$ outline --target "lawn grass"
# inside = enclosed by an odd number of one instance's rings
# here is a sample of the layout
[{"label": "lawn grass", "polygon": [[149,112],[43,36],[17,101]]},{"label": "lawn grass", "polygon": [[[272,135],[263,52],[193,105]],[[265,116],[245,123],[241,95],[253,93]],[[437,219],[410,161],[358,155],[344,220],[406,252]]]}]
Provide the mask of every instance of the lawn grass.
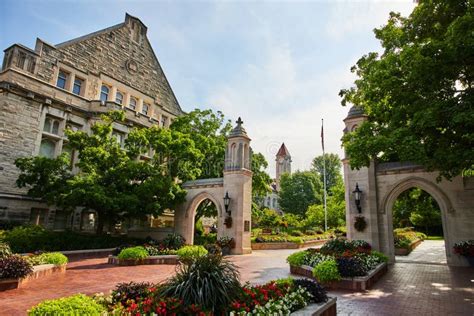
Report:
[{"label": "lawn grass", "polygon": [[444,237],[442,236],[428,236],[424,239],[427,240],[444,240]]}]

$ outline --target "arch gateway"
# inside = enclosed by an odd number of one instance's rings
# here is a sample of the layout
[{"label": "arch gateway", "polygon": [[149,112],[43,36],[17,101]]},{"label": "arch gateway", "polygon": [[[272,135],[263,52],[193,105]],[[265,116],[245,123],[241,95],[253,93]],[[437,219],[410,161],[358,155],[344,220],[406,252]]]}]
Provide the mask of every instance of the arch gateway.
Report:
[{"label": "arch gateway", "polygon": [[[236,127],[230,132],[226,149],[223,178],[203,179],[187,182],[182,186],[187,190],[186,201],[178,207],[175,213],[175,232],[183,236],[188,244],[193,244],[194,234],[194,223],[197,208],[202,201],[209,199],[214,203],[217,209],[217,238],[226,236],[234,238],[235,248],[230,251],[234,254],[244,254],[251,253],[251,243],[250,239],[251,221],[252,183],[250,139],[242,126],[243,122],[239,117]],[[226,211],[223,198],[227,193],[230,198],[230,202]],[[231,225],[226,225],[225,221],[231,217]]]},{"label": "arch gateway", "polygon": [[[349,157],[342,159],[344,170],[347,234],[348,238],[365,240],[371,244],[374,249],[381,251],[388,255],[392,263],[395,261],[392,208],[396,200],[401,193],[411,188],[417,187],[429,193],[436,201],[440,207],[445,241],[446,255],[448,265],[459,266],[468,266],[467,261],[463,257],[453,254],[453,245],[457,242],[465,240],[474,239],[474,178],[458,176],[449,181],[444,179],[440,182],[435,181],[439,173],[425,171],[422,166],[409,163],[378,163],[372,162],[369,167],[364,167],[359,170],[351,169]],[[346,127],[345,131],[352,131],[368,117],[360,110],[352,106],[344,122]],[[367,227],[361,232],[354,228],[355,216],[363,215],[367,223]],[[363,193],[360,201],[361,211],[360,215],[356,205],[353,192],[357,185]]]}]

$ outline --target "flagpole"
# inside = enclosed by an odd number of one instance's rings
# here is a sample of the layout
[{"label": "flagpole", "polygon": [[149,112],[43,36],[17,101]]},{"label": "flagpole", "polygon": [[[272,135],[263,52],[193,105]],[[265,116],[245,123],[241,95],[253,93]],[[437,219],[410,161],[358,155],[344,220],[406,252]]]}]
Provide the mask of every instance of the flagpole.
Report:
[{"label": "flagpole", "polygon": [[326,169],[325,156],[324,139],[323,120],[322,118],[321,135],[322,140],[323,160],[323,180],[324,200],[324,208],[325,226],[325,230],[326,232],[328,228],[327,221],[327,200],[326,181]]}]

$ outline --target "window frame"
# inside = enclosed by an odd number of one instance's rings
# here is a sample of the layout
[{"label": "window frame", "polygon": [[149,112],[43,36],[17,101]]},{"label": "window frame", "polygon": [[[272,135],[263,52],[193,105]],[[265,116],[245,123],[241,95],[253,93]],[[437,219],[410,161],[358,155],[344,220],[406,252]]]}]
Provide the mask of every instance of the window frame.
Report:
[{"label": "window frame", "polygon": [[[102,84],[101,86],[99,100],[105,102],[107,102],[109,100],[110,90],[110,86],[106,85],[107,84]],[[103,100],[103,95],[106,95],[105,100]],[[104,91],[104,87],[107,91],[107,92]]]},{"label": "window frame", "polygon": [[[130,97],[130,102],[129,100],[128,108],[135,111],[137,107],[137,102],[138,100],[134,97]],[[133,102],[133,108],[132,105],[132,100]]]},{"label": "window frame", "polygon": [[[68,78],[69,78],[69,73],[61,69],[60,69],[58,73],[58,75],[56,83],[56,87],[66,90]],[[64,86],[60,86],[59,83],[60,79],[64,80]],[[61,77],[61,74],[64,74],[64,78]]]},{"label": "window frame", "polygon": [[[115,103],[122,105],[124,104],[124,94],[121,92],[117,90],[116,92],[115,99]],[[120,101],[121,102],[118,102],[119,98],[118,97],[119,94],[121,96]]]},{"label": "window frame", "polygon": [[[75,77],[74,80],[72,89],[72,93],[78,95],[78,96],[82,96],[83,95],[83,91],[85,80],[79,77]],[[75,91],[76,86],[80,86],[79,87],[79,90],[77,94]],[[77,84],[78,81],[81,83],[78,85]]]},{"label": "window frame", "polygon": [[[149,114],[150,108],[150,104],[144,102],[142,106],[141,113],[142,114],[146,116],[150,115]],[[146,107],[146,111],[145,109]]]}]

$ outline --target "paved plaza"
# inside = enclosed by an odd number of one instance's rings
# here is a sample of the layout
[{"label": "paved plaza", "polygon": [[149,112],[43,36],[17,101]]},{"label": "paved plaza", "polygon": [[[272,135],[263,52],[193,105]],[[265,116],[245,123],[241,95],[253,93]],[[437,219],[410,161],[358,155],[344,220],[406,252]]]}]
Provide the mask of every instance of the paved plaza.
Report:
[{"label": "paved plaza", "polygon": [[[435,260],[432,253],[441,253],[436,250],[444,246],[442,241],[424,242],[409,256],[391,266],[388,273],[370,290],[362,293],[342,292],[330,292],[338,298],[338,315],[474,315],[474,269],[462,267],[449,267],[438,262],[433,263],[424,263]],[[119,267],[106,264],[106,258],[91,259],[70,263],[66,274],[62,276],[50,276],[33,282],[22,289],[0,292],[0,300],[2,304],[0,315],[25,315],[28,308],[45,299],[56,298],[77,293],[92,294],[98,292],[107,292],[118,282],[140,281],[157,282],[162,281],[174,273],[175,265],[156,265],[129,267]],[[234,256],[230,259],[240,267],[242,282],[262,283],[272,279],[290,276],[285,258],[296,250],[267,250],[265,251],[255,251],[250,255]],[[408,262],[415,257],[419,262]],[[439,254],[436,260],[443,260]]]}]

